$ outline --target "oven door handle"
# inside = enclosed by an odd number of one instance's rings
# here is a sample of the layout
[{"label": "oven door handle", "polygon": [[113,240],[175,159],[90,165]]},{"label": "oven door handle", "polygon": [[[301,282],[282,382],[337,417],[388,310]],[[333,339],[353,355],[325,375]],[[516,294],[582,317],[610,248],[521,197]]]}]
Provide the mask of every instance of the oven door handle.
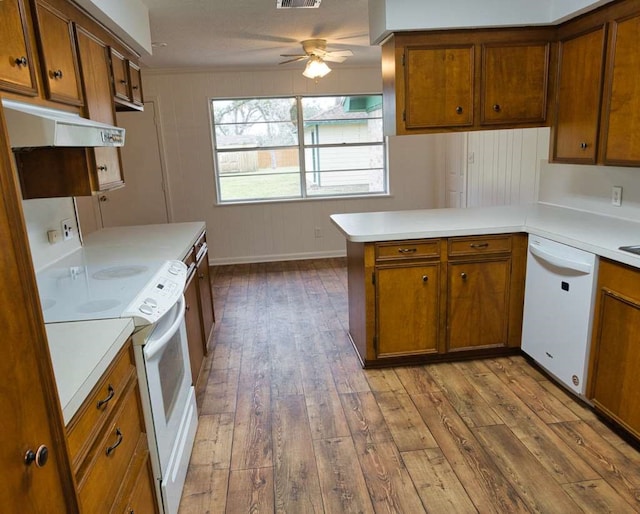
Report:
[{"label": "oven door handle", "polygon": [[185,314],[185,301],[184,296],[181,296],[176,305],[178,305],[175,319],[170,326],[161,337],[145,345],[143,350],[146,358],[151,359],[162,350],[175,334],[179,331],[180,327],[184,320]]}]

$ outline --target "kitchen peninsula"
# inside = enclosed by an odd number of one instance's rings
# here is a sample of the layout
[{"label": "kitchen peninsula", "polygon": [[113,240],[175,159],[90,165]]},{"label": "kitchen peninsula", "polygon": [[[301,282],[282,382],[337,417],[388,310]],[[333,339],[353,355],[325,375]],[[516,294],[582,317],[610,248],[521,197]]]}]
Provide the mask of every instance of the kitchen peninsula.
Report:
[{"label": "kitchen peninsula", "polygon": [[[620,250],[620,246],[635,244],[640,230],[640,223],[544,204],[536,205],[340,214],[333,214],[330,218],[347,239],[350,335],[363,366],[383,366],[408,362],[412,363],[519,351],[526,255],[526,234],[533,234],[548,238],[639,269],[640,257]],[[473,332],[478,336],[469,342]]]}]

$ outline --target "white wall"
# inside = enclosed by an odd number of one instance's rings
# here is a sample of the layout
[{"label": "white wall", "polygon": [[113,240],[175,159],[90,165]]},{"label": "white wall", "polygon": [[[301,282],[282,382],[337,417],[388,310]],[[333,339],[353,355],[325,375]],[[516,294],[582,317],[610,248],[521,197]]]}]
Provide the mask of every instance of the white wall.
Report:
[{"label": "white wall", "polygon": [[[148,72],[144,74],[145,94],[157,98],[161,123],[171,202],[169,209],[172,221],[204,220],[207,224],[211,263],[248,262],[340,255],[345,254],[345,241],[328,219],[332,213],[430,208],[442,206],[440,169],[437,165],[438,136],[415,136],[389,139],[390,196],[365,199],[341,199],[216,206],[208,99],[214,97],[264,96],[298,94],[326,94],[379,93],[382,89],[380,68],[339,68],[317,82],[304,78],[298,68],[288,70],[224,71],[178,71]],[[321,229],[322,238],[315,238],[314,232],[316,227]],[[123,162],[125,174],[136,173]]]},{"label": "white wall", "polygon": [[467,207],[522,204],[536,202],[538,197],[538,184],[541,163],[548,162],[550,132],[548,128],[531,128],[527,129],[499,130],[471,132],[467,134]]},{"label": "white wall", "polygon": [[469,27],[487,27],[541,25],[554,24],[611,1],[606,0],[449,0],[445,2],[441,0],[369,0],[369,24],[370,42],[379,43],[388,33],[397,31],[456,28]]},{"label": "white wall", "polygon": [[[36,272],[48,265],[80,248],[78,233],[73,202],[71,198],[50,198],[42,199],[24,200],[22,203],[34,268]],[[61,231],[61,220],[71,219],[74,229],[75,237],[67,241],[60,240],[57,244],[48,243],[47,230],[56,230]]]},{"label": "white wall", "polygon": [[[640,169],[623,167],[547,164],[542,165],[540,180],[539,200],[545,203],[589,211],[636,221],[640,220]],[[615,186],[623,186],[622,205],[618,207],[611,205],[611,187]]]}]

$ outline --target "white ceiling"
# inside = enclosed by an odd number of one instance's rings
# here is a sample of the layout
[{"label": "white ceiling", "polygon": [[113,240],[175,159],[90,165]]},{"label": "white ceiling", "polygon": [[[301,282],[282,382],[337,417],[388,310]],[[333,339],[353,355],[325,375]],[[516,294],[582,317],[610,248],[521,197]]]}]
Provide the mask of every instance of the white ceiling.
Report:
[{"label": "white ceiling", "polygon": [[[197,67],[214,68],[277,67],[279,62],[286,60],[280,54],[301,54],[301,41],[312,38],[326,39],[330,50],[352,49],[354,55],[342,64],[330,63],[333,69],[341,66],[380,65],[380,48],[369,44],[368,0],[322,0],[320,7],[316,9],[276,9],[276,0],[141,0],[149,9],[153,55],[142,57],[142,63],[149,68],[193,68]],[[304,63],[292,63],[282,66],[303,68]],[[163,47],[155,46],[159,43],[167,43]]]}]

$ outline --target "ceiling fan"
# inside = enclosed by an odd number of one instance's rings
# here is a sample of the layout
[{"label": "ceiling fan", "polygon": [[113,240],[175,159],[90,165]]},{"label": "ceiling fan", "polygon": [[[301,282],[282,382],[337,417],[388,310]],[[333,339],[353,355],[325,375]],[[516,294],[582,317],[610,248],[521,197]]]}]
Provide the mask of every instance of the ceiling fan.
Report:
[{"label": "ceiling fan", "polygon": [[286,64],[299,61],[308,60],[307,64],[303,73],[305,77],[316,79],[324,76],[331,71],[325,61],[343,63],[347,57],[354,55],[351,50],[327,50],[327,42],[323,39],[310,39],[301,42],[304,54],[281,54],[281,56],[290,58],[278,64]]}]

